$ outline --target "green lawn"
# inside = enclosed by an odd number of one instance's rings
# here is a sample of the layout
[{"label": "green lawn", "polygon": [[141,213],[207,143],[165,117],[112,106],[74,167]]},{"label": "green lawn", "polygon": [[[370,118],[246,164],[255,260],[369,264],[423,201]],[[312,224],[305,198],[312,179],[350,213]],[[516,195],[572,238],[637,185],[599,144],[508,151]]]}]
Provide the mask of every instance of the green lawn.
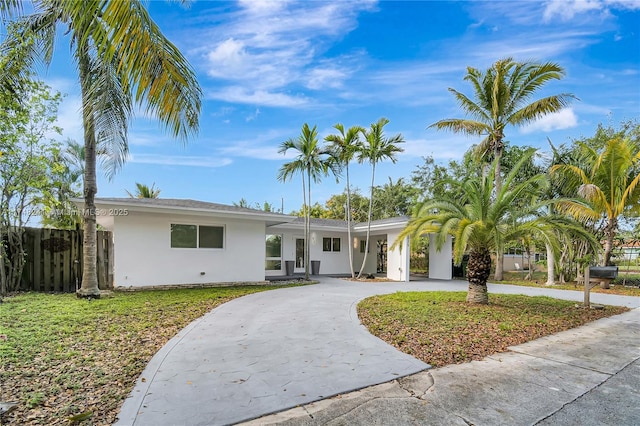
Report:
[{"label": "green lawn", "polygon": [[19,402],[18,407],[1,419],[9,424],[69,425],[68,417],[90,412],[92,416],[81,424],[112,424],[121,404],[133,387],[136,379],[159,348],[190,322],[219,305],[234,298],[251,293],[277,288],[272,286],[236,287],[129,292],[114,292],[112,297],[89,301],[77,298],[72,294],[54,294],[27,293],[5,298],[0,308],[0,401]]},{"label": "green lawn", "polygon": [[625,312],[628,308],[618,307],[606,307],[601,310],[589,310],[575,307],[575,302],[565,301],[544,297],[490,294],[490,305],[470,305],[465,302],[466,292],[408,292],[367,298],[358,304],[359,317],[371,333],[399,349],[434,366],[439,366],[481,359],[490,354],[506,351],[508,346],[515,345],[581,325],[593,320]]},{"label": "green lawn", "polygon": [[[523,276],[527,275],[520,272],[504,272],[503,281],[495,281],[490,278],[491,283],[550,288],[558,289],[584,291],[583,285],[572,282],[564,284],[558,284],[549,287],[545,286],[546,278],[546,272],[539,271],[534,273],[533,280],[525,280]],[[615,294],[630,296],[640,296],[640,287],[634,286],[622,286],[621,281],[622,277],[627,276],[628,279],[640,279],[640,274],[635,273],[631,274],[627,274],[621,271],[616,284],[612,284],[610,289],[603,289],[598,286],[592,287],[591,292]]]}]

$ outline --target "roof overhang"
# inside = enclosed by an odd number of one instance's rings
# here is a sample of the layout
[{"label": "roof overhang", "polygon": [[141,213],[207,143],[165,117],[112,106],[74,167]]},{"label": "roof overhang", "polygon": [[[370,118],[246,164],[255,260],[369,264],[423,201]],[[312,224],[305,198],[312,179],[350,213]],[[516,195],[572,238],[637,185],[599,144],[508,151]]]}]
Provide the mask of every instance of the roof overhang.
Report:
[{"label": "roof overhang", "polygon": [[[128,199],[98,199],[95,200],[96,209],[102,211],[103,215],[110,215],[111,211],[114,215],[118,215],[117,210],[126,209],[127,211],[145,213],[175,215],[184,215],[198,217],[209,217],[213,216],[222,218],[264,222],[268,226],[292,222],[296,217],[277,213],[263,212],[258,210],[252,211],[248,209],[239,209],[235,210],[223,209],[212,207],[198,207],[174,205],[167,205],[151,204],[148,202],[142,202],[138,199],[134,198]],[[72,201],[79,208],[84,208],[84,199],[72,199]]]}]

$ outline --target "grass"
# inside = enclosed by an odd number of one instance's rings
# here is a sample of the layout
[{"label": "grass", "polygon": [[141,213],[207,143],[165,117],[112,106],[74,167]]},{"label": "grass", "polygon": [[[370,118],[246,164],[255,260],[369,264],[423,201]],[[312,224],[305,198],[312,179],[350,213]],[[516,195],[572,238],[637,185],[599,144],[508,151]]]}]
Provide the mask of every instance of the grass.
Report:
[{"label": "grass", "polygon": [[[546,278],[546,272],[534,272],[533,280],[525,280],[522,272],[513,272],[504,272],[502,281],[495,281],[490,278],[490,283],[517,285],[521,286],[538,287],[571,290],[583,291],[584,285],[573,282],[563,284],[557,284],[553,286],[545,286]],[[590,292],[614,294],[629,296],[640,296],[640,287],[632,286],[624,286],[620,284],[612,284],[610,289],[603,289],[598,286],[592,288]],[[636,279],[640,278],[640,274],[629,274],[628,279]],[[620,272],[618,278],[619,283],[624,275],[624,272]]]},{"label": "grass", "polygon": [[272,286],[237,287],[130,292],[115,292],[112,297],[89,301],[77,298],[72,294],[53,294],[27,293],[5,298],[0,308],[0,401],[18,402],[18,406],[2,418],[2,424],[38,425],[67,425],[74,422],[67,420],[73,416],[90,417],[81,424],[107,425],[113,423],[121,404],[133,388],[136,379],[156,352],[186,325],[222,303],[247,294],[277,288]]},{"label": "grass", "polygon": [[490,305],[470,305],[465,302],[466,292],[408,292],[367,298],[358,304],[358,313],[361,320],[371,333],[399,349],[436,367],[481,359],[490,354],[507,351],[508,346],[520,344],[534,339],[578,326],[593,320],[625,312],[628,308],[608,306],[601,310],[576,309],[575,303],[544,297],[490,294]]}]

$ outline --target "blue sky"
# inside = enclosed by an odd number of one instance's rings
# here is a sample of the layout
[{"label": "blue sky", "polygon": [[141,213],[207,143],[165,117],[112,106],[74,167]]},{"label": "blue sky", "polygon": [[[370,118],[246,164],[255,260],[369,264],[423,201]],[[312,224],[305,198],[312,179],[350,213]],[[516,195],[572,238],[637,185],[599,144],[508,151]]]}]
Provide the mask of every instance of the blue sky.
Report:
[{"label": "blue sky", "polygon": [[[130,158],[120,172],[110,181],[100,174],[98,197],[121,197],[138,182],[159,187],[164,198],[187,198],[230,204],[244,198],[250,202],[269,202],[279,207],[283,199],[285,212],[300,208],[302,199],[300,179],[280,184],[275,175],[287,158],[276,152],[281,141],[298,136],[303,123],[317,125],[321,138],[333,132],[333,124],[368,126],[383,116],[390,120],[385,132],[390,136],[401,132],[406,142],[396,164],[389,162],[378,165],[375,184],[409,176],[425,155],[441,162],[460,158],[475,139],[427,128],[439,119],[463,116],[447,87],[472,95],[470,86],[463,79],[468,65],[484,70],[497,60],[510,56],[520,61],[556,62],[566,69],[566,78],[549,83],[538,96],[569,92],[580,98],[567,109],[522,128],[507,128],[506,137],[513,145],[528,145],[548,150],[547,137],[557,144],[593,134],[598,123],[618,125],[621,121],[640,117],[640,1],[591,0],[517,1],[405,1],[281,1],[248,0],[235,2],[194,1],[187,10],[173,2],[149,1],[149,12],[168,38],[178,46],[195,70],[204,93],[200,134],[185,145],[164,134],[156,121],[141,117],[133,119],[130,129]],[[78,109],[80,104],[74,66],[68,61],[68,45],[60,43],[52,66],[43,77],[47,83],[66,94],[58,119],[66,137],[82,140]],[[325,202],[333,194],[341,193],[345,185],[330,177],[312,188],[313,201]],[[352,169],[352,184],[367,194],[370,180],[369,165],[355,165]]]}]

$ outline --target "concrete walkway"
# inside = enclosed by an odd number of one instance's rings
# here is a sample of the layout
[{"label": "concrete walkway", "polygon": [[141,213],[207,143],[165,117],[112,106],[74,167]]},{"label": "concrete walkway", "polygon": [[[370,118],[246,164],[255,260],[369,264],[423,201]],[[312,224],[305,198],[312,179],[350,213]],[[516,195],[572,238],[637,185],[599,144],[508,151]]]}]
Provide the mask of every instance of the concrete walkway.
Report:
[{"label": "concrete walkway", "polygon": [[[640,310],[610,320],[616,330],[598,329],[582,343],[588,346],[599,340],[604,346],[585,350],[578,341],[587,330],[595,330],[595,325],[565,332],[561,339],[566,345],[553,341],[554,336],[521,346],[531,348],[490,357],[482,361],[427,371],[428,365],[400,352],[368,333],[358,320],[355,309],[357,302],[372,295],[415,290],[467,291],[467,283],[460,281],[422,281],[407,283],[357,283],[336,279],[323,278],[318,285],[282,289],[245,296],[222,305],[184,329],[155,355],[139,379],[134,390],[122,407],[117,425],[216,425],[237,423],[298,406],[302,408],[255,420],[256,424],[464,424],[464,414],[457,414],[454,408],[465,401],[451,397],[475,396],[480,402],[479,413],[497,410],[504,415],[503,422],[492,422],[496,417],[467,417],[475,424],[531,424],[531,419],[540,420],[555,412],[553,408],[592,389],[626,368],[637,373],[640,354]],[[548,295],[569,300],[582,301],[580,292],[497,285],[490,287],[490,292]],[[639,307],[640,298],[593,294],[592,302]],[[552,400],[544,406],[545,417],[537,412],[523,417],[518,413],[526,410],[521,406],[539,405],[530,390],[532,386],[543,391],[541,396]],[[424,395],[436,398],[433,407],[440,407],[436,413],[420,412],[425,405]],[[588,358],[583,365],[566,362],[576,351]],[[381,383],[385,384],[347,395],[342,394]],[[628,329],[633,332],[623,341],[618,333]],[[553,359],[553,369],[539,360]],[[556,388],[562,397],[553,394],[550,388]],[[566,364],[579,370],[567,372]],[[606,359],[589,354],[606,354]],[[498,374],[512,372],[511,378]],[[476,386],[489,385],[489,390]]]}]

